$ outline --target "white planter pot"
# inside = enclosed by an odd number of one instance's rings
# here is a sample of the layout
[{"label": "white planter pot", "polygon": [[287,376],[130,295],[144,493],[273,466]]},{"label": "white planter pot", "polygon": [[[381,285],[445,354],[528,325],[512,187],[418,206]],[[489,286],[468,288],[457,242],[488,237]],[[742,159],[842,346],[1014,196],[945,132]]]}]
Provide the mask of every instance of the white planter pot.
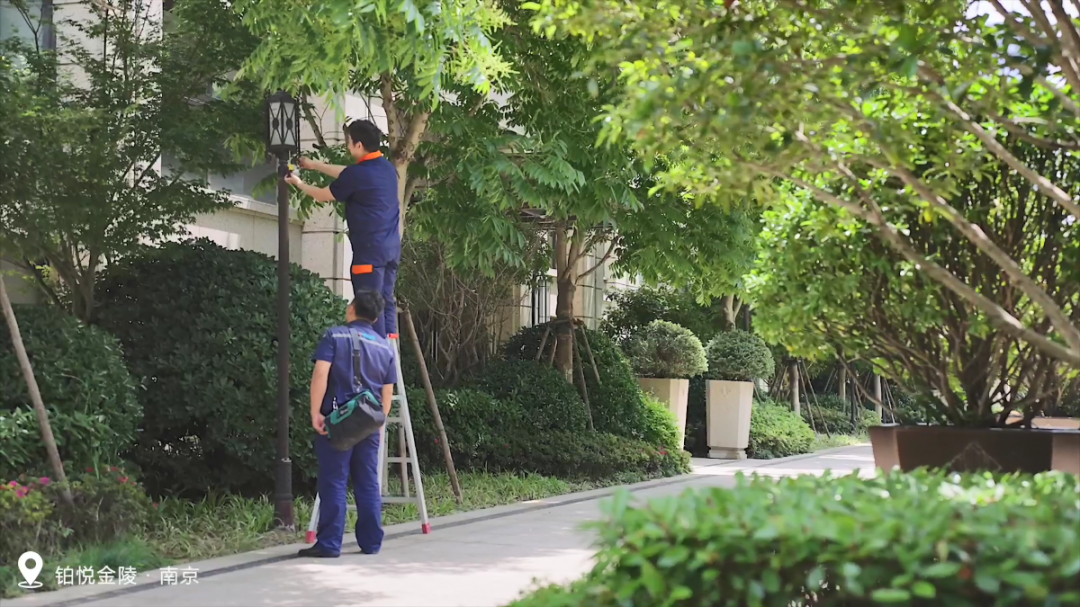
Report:
[{"label": "white planter pot", "polygon": [[679,440],[678,447],[682,450],[684,443],[687,415],[689,379],[647,378],[637,378],[641,389],[665,404],[669,410],[676,416],[679,433]]},{"label": "white planter pot", "polygon": [[745,450],[748,446],[749,442],[754,386],[753,382],[741,382],[710,380],[706,384],[706,417],[708,432],[709,457],[715,459],[741,460],[746,458]]}]

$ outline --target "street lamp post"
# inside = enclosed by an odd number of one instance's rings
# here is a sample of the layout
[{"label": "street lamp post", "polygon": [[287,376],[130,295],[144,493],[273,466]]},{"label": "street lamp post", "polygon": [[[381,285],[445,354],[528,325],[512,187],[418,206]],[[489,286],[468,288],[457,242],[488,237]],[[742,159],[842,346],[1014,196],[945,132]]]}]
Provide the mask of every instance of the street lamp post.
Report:
[{"label": "street lamp post", "polygon": [[277,194],[278,212],[278,256],[277,260],[278,280],[277,303],[277,420],[275,476],[275,517],[279,526],[290,529],[295,528],[292,488],[292,474],[289,450],[290,402],[290,312],[289,200],[290,189],[284,178],[289,172],[289,156],[299,153],[299,114],[297,102],[287,92],[279,91],[268,98],[266,105],[267,150],[277,158],[278,186]]}]

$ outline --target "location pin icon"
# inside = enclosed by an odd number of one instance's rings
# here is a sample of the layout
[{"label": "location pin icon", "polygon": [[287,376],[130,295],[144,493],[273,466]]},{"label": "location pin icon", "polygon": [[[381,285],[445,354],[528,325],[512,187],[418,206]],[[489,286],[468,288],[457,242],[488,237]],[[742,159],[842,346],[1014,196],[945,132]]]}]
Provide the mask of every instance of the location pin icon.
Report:
[{"label": "location pin icon", "polygon": [[38,588],[43,585],[36,580],[43,567],[43,561],[41,557],[37,552],[29,551],[22,554],[18,561],[18,567],[25,581],[18,584],[20,587],[28,589]]}]

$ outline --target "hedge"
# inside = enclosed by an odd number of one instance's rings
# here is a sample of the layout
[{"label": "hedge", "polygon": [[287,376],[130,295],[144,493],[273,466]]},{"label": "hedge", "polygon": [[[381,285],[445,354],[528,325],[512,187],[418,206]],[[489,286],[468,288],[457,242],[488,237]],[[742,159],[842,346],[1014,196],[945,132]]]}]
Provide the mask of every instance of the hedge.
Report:
[{"label": "hedge", "polygon": [[881,415],[873,410],[860,407],[857,411],[857,419],[853,425],[851,418],[850,404],[843,401],[836,395],[823,395],[814,400],[802,404],[802,417],[810,424],[812,418],[812,427],[819,433],[842,434],[857,436],[865,435],[870,427],[882,424]]},{"label": "hedge", "polygon": [[514,402],[523,415],[522,421],[536,431],[557,430],[587,430],[588,421],[586,409],[576,389],[555,369],[546,363],[527,360],[502,361],[496,360],[490,362],[481,372],[465,381],[464,385],[487,393],[499,400]]},{"label": "hedge", "polygon": [[[104,331],[84,324],[58,307],[43,305],[14,306],[20,330],[44,402],[50,414],[50,422],[63,462],[76,470],[98,461],[115,461],[134,444],[143,413],[136,396],[136,384],[125,366],[119,342]],[[5,322],[0,321],[0,479],[11,479],[23,474],[49,473],[47,459],[38,424]]]},{"label": "hedge", "polygon": [[[689,472],[689,457],[683,452],[645,442],[587,430],[536,430],[520,402],[498,399],[474,389],[438,390],[436,396],[457,469],[497,472],[531,472],[571,480],[608,481],[623,479],[630,481]],[[439,440],[422,390],[410,389],[408,395],[419,457],[425,470],[442,470],[445,464]],[[391,451],[397,453],[398,438],[392,433],[388,440]]]},{"label": "hedge", "polygon": [[816,435],[809,425],[786,405],[765,399],[759,399],[754,402],[752,410],[749,446],[747,450],[748,457],[755,459],[771,459],[806,453],[812,451]]},{"label": "hedge", "polygon": [[[121,340],[129,370],[142,383],[145,424],[134,456],[152,493],[203,493],[210,490],[255,494],[269,493],[273,486],[276,385],[276,260],[254,251],[228,250],[205,240],[148,249],[110,265],[99,279],[100,324]],[[297,484],[308,483],[317,471],[312,450],[308,392],[313,365],[311,358],[315,345],[328,328],[344,321],[345,302],[332,294],[318,275],[294,265],[291,269],[291,458]]]},{"label": "hedge", "polygon": [[692,606],[749,606],[903,604],[972,606],[993,605],[1063,605],[1080,603],[1080,484],[1075,476],[1059,473],[997,477],[921,471],[908,474],[894,471],[869,480],[854,476],[738,479],[736,488],[689,491],[680,496],[657,500],[644,507],[628,507],[629,495],[624,492],[608,507],[606,523],[599,524],[599,551],[596,566],[586,577],[566,587],[547,587],[513,604],[518,607],[546,607],[647,605]]},{"label": "hedge", "polygon": [[[587,352],[582,346],[582,356],[590,405],[596,431],[642,440],[662,433],[648,427],[650,417],[646,411],[644,395],[626,357],[612,340],[598,331],[584,329],[602,381],[597,384]],[[523,328],[508,341],[504,348],[505,358],[509,360],[533,361],[547,324]]]}]

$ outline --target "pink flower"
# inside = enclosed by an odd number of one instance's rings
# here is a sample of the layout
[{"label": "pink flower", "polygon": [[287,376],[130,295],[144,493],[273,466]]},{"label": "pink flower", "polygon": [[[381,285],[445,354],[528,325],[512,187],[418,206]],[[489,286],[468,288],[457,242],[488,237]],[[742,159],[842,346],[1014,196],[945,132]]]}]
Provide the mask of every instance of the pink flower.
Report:
[{"label": "pink flower", "polygon": [[17,498],[24,498],[28,493],[28,492],[25,488],[21,488],[16,491]]},{"label": "pink flower", "polygon": [[127,483],[128,479],[128,477],[124,476],[126,477],[122,477],[118,480],[122,483]]},{"label": "pink flower", "polygon": [[42,477],[39,479],[39,483],[43,486],[47,486],[51,484],[51,480],[47,477]]},{"label": "pink flower", "polygon": [[8,485],[12,487],[16,487],[18,486],[18,482],[13,480],[8,483]]},{"label": "pink flower", "polygon": [[109,470],[111,472],[116,472],[117,470],[117,468],[115,467],[110,467]]},{"label": "pink flower", "polygon": [[153,503],[152,505],[154,509],[158,508],[159,504],[157,503]]},{"label": "pink flower", "polygon": [[90,467],[91,468],[87,468],[87,472],[89,473],[93,473],[94,472],[94,468]]}]

